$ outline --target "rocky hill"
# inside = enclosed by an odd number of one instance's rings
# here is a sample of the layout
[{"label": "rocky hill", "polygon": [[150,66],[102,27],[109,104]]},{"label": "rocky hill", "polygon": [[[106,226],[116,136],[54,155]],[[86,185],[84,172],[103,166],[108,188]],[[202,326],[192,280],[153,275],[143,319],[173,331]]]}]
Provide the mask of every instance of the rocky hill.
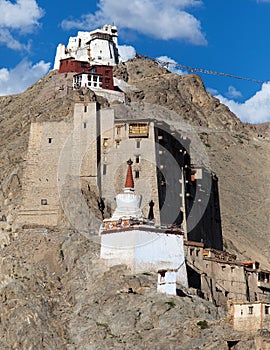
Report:
[{"label": "rocky hill", "polygon": [[[22,94],[0,97],[0,220],[3,215],[8,220],[0,222],[0,294],[1,300],[0,349],[125,349],[129,348],[164,349],[242,349],[259,348],[268,344],[268,339],[259,335],[233,333],[223,310],[218,310],[210,303],[200,299],[190,290],[180,292],[182,297],[168,297],[157,294],[155,275],[132,275],[123,265],[108,270],[99,259],[99,245],[83,236],[65,228],[52,231],[44,229],[36,230],[12,231],[11,226],[21,202],[21,180],[31,121],[68,120],[73,114],[74,101],[99,101],[104,108],[109,103],[88,90],[72,91],[71,87],[71,76],[52,71]],[[163,116],[167,121],[179,129],[182,121],[190,124],[196,130],[206,149],[212,169],[219,178],[222,223],[225,248],[241,257],[260,261],[263,267],[270,267],[269,253],[270,249],[269,236],[269,178],[270,165],[267,159],[269,152],[269,128],[244,124],[225,106],[207,92],[200,77],[196,75],[177,76],[151,61],[132,60],[115,68],[115,76],[133,86],[126,93],[127,102],[149,103],[163,106],[176,113]]]}]

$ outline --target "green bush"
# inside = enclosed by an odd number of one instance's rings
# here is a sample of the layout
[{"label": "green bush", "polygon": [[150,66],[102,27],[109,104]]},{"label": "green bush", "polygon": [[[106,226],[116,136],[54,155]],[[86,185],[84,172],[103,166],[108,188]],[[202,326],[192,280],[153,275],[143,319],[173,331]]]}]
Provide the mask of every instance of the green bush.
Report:
[{"label": "green bush", "polygon": [[208,321],[205,320],[197,322],[197,325],[202,329],[206,329],[208,326],[207,322]]}]

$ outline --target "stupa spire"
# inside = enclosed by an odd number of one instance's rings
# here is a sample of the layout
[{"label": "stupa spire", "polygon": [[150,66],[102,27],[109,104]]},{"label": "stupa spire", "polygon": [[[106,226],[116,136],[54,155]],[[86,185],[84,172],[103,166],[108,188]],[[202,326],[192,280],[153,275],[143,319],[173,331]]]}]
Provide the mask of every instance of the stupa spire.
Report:
[{"label": "stupa spire", "polygon": [[132,171],[132,165],[133,163],[131,159],[130,158],[127,162],[128,166],[125,185],[124,191],[134,191],[134,183]]}]

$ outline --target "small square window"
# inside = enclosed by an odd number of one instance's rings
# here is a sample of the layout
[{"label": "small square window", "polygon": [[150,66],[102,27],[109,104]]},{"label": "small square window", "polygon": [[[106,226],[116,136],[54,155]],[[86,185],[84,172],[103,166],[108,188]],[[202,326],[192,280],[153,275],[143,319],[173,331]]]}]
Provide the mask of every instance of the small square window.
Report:
[{"label": "small square window", "polygon": [[48,138],[48,143],[52,143],[52,138]]},{"label": "small square window", "polygon": [[41,199],[41,205],[47,205],[48,203],[47,204],[47,199]]},{"label": "small square window", "polygon": [[269,314],[270,308],[267,304],[265,307],[265,314],[269,315],[267,314]]}]

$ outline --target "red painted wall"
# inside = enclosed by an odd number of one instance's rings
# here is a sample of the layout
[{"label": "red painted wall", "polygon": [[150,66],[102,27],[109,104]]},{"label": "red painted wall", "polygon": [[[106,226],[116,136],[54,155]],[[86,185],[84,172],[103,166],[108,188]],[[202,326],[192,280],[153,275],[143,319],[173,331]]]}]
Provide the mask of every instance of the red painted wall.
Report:
[{"label": "red painted wall", "polygon": [[97,75],[98,74],[101,74],[102,76],[102,88],[105,89],[114,90],[113,75],[113,67],[111,66],[97,66],[99,65],[95,66]]},{"label": "red painted wall", "polygon": [[89,71],[90,64],[88,62],[82,61],[77,61],[73,58],[72,57],[70,58],[60,60],[60,62],[59,73],[63,73],[74,72],[78,73],[87,72]]}]

